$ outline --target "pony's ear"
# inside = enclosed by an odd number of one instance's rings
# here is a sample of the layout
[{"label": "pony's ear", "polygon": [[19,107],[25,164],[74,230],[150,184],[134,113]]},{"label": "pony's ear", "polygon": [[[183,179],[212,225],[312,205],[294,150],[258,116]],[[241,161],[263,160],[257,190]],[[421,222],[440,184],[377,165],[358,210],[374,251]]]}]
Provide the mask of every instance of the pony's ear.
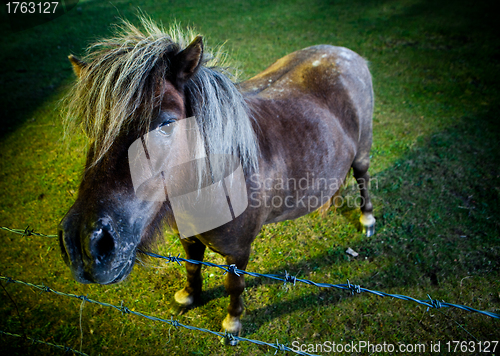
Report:
[{"label": "pony's ear", "polygon": [[196,36],[194,40],[182,51],[177,54],[174,58],[174,62],[177,78],[178,81],[183,82],[187,81],[190,77],[194,74],[201,64],[203,56],[203,45],[202,36]]},{"label": "pony's ear", "polygon": [[72,55],[69,55],[68,58],[71,64],[72,64],[73,70],[76,75],[76,76],[80,78],[83,70],[87,65],[85,62]]}]

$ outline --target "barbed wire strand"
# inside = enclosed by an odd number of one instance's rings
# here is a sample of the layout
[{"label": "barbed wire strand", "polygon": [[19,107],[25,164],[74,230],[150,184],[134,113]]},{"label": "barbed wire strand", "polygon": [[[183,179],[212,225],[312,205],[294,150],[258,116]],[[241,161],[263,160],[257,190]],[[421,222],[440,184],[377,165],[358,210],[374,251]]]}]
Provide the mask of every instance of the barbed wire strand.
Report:
[{"label": "barbed wire strand", "polygon": [[80,351],[75,350],[67,346],[61,345],[56,344],[44,341],[39,339],[12,333],[0,330],[0,335],[4,335],[21,338],[30,341],[34,344],[35,343],[43,344],[54,347],[60,349],[64,351],[64,353],[71,352],[72,352],[77,355],[88,356],[90,356],[89,355]]},{"label": "barbed wire strand", "polygon": [[408,296],[397,294],[392,294],[368,289],[351,283],[347,280],[347,284],[341,284],[319,283],[310,280],[298,278],[289,274],[286,270],[284,274],[264,274],[242,270],[233,265],[219,265],[214,263],[182,258],[178,256],[164,256],[149,252],[139,250],[139,252],[148,256],[161,259],[170,262],[177,262],[180,266],[180,262],[184,262],[211,267],[215,267],[224,270],[224,273],[232,273],[236,275],[247,275],[255,277],[267,278],[282,281],[286,285],[287,283],[295,285],[298,282],[322,288],[335,288],[349,291],[353,294],[356,293],[358,294],[363,292],[373,294],[382,297],[389,297],[407,301],[415,302],[428,308],[433,308],[437,309],[445,307],[450,307],[460,309],[465,311],[474,312],[494,318],[500,318],[500,314],[492,312],[479,310],[466,306],[458,304],[450,303],[433,299],[428,295],[429,299],[421,300]]},{"label": "barbed wire strand", "polygon": [[130,314],[142,317],[154,321],[162,322],[170,325],[176,328],[181,327],[190,330],[205,332],[230,341],[234,340],[248,342],[263,346],[267,346],[276,349],[276,351],[288,351],[293,352],[299,355],[310,356],[318,356],[290,348],[287,346],[276,341],[276,343],[271,343],[237,336],[227,332],[218,332],[203,328],[183,324],[172,318],[170,319],[165,319],[153,316],[132,310],[123,305],[123,301],[120,306],[118,306],[108,303],[102,302],[88,298],[87,296],[61,292],[44,285],[39,285],[14,279],[10,277],[0,276],[0,279],[10,283],[18,284],[38,289],[44,292],[49,292],[61,296],[75,298],[87,302],[111,308],[119,311],[123,314]]},{"label": "barbed wire strand", "polygon": [[[500,319],[500,314],[492,312],[479,310],[474,308],[458,304],[450,303],[433,299],[428,295],[429,299],[425,300],[421,300],[404,295],[394,294],[371,290],[351,283],[347,279],[347,284],[341,284],[319,283],[305,279],[300,279],[295,276],[289,275],[285,270],[285,274],[264,274],[242,270],[238,269],[235,265],[219,265],[214,263],[195,260],[185,259],[178,256],[164,256],[150,252],[143,251],[139,250],[140,253],[156,258],[162,259],[168,262],[177,262],[180,266],[182,262],[188,262],[194,264],[198,264],[210,267],[215,267],[223,270],[227,273],[232,273],[236,275],[240,274],[263,278],[267,278],[282,281],[284,284],[291,283],[295,286],[296,282],[302,283],[322,288],[336,288],[351,291],[351,294],[357,293],[358,294],[363,292],[373,294],[382,297],[389,297],[407,301],[411,301],[429,308],[433,308],[438,309],[444,307],[450,307],[459,309],[470,312],[474,312],[494,318]],[[57,235],[47,235],[34,232],[34,229],[30,230],[29,226],[25,229],[13,229],[5,227],[1,227],[1,229],[23,235],[28,236],[33,235],[45,237],[57,237]]]},{"label": "barbed wire strand", "polygon": [[35,232],[34,229],[29,230],[29,226],[27,226],[24,230],[22,229],[14,229],[6,227],[0,227],[0,229],[14,233],[26,236],[30,236],[33,235],[41,237],[47,237],[52,238],[59,237],[56,235],[48,235],[40,233]]}]

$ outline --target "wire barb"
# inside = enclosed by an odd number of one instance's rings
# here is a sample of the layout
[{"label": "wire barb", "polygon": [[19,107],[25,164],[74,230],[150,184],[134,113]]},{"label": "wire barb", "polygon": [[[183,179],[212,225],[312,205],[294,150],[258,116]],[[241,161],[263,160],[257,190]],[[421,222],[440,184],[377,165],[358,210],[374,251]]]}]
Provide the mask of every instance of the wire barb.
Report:
[{"label": "wire barb", "polygon": [[286,286],[288,284],[286,283],[293,284],[294,287],[296,284],[296,280],[297,280],[296,276],[294,276],[290,275],[285,269],[284,282],[284,286]]},{"label": "wire barb", "polygon": [[347,284],[348,288],[351,292],[351,293],[353,296],[356,292],[357,294],[361,293],[361,289],[360,285],[354,285],[350,283],[349,279],[347,279]]},{"label": "wire barb", "polygon": [[227,341],[231,342],[232,341],[238,341],[236,337],[231,333],[226,330],[223,336],[223,337],[228,340]]},{"label": "wire barb", "polygon": [[228,266],[226,264],[225,268],[226,266],[226,273],[225,271],[223,275],[224,275],[229,272],[230,273],[237,275],[235,276],[240,276],[239,271],[241,270],[238,270],[235,264],[232,264]]},{"label": "wire barb", "polygon": [[287,351],[288,348],[284,344],[280,344],[278,341],[278,339],[276,339],[276,343],[274,344],[276,348],[276,350],[274,354],[275,355],[276,355],[278,351]]},{"label": "wire barb", "polygon": [[177,262],[179,266],[180,264],[181,266],[180,260],[181,262],[180,255],[179,253],[177,256],[167,256],[167,258],[169,261],[170,262]]},{"label": "wire barb", "polygon": [[24,231],[24,234],[27,236],[31,236],[33,234],[34,230],[35,229],[29,230],[29,224]]},{"label": "wire barb", "polygon": [[174,317],[171,317],[171,319],[169,321],[172,326],[177,329],[182,325],[176,320],[172,318]]},{"label": "wire barb", "polygon": [[430,307],[437,309],[443,307],[442,302],[444,303],[444,301],[440,302],[439,300],[433,300],[428,293],[427,295],[429,299],[429,303],[432,305],[427,308],[427,311],[429,311]]},{"label": "wire barb", "polygon": [[122,316],[124,314],[130,314],[131,312],[131,310],[125,306],[123,305],[123,301],[122,299],[120,307],[117,308],[122,312]]}]

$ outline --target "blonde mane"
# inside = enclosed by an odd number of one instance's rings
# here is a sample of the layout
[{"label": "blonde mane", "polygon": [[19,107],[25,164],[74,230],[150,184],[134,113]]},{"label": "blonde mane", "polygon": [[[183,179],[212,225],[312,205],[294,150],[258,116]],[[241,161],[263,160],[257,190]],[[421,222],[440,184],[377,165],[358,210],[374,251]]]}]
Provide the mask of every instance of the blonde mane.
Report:
[{"label": "blonde mane", "polygon": [[[167,30],[144,16],[140,16],[143,31],[124,19],[118,27],[114,37],[102,40],[88,47],[84,61],[88,63],[83,69],[80,77],[67,95],[65,120],[66,135],[73,133],[75,128],[80,126],[90,140],[93,150],[92,166],[101,160],[108,151],[120,133],[133,129],[139,130],[138,135],[146,133],[158,112],[162,98],[161,85],[169,73],[169,58],[183,50],[196,36],[194,30],[189,28],[183,31],[176,23]],[[256,138],[244,99],[228,76],[236,78],[227,57],[220,46],[213,52],[205,46],[202,65],[197,72],[185,85],[186,96],[191,106],[191,110],[196,119],[208,150],[214,153],[225,153],[237,155],[245,168],[257,169],[258,151]]]}]

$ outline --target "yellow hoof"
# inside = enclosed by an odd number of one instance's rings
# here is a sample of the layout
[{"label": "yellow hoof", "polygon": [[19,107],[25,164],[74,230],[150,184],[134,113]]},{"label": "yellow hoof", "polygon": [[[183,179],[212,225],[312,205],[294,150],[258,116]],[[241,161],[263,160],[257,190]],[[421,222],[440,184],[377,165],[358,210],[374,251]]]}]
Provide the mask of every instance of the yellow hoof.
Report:
[{"label": "yellow hoof", "polygon": [[233,334],[237,335],[240,333],[242,326],[241,322],[239,318],[240,317],[234,317],[228,314],[222,323],[223,330],[224,330]]},{"label": "yellow hoof", "polygon": [[363,234],[364,232],[367,237],[374,235],[375,231],[375,224],[376,220],[373,216],[372,214],[362,214],[360,220],[360,222],[363,228]]},{"label": "yellow hoof", "polygon": [[224,330],[228,334],[227,337],[222,337],[221,342],[222,344],[231,346],[235,346],[238,344],[238,340],[232,338],[231,336],[239,336],[242,328],[242,325],[239,317],[234,317],[228,314],[222,323],[223,332]]},{"label": "yellow hoof", "polygon": [[186,307],[192,305],[194,301],[194,297],[191,295],[183,288],[183,289],[176,292],[174,296],[175,301],[180,305],[184,307]]}]

